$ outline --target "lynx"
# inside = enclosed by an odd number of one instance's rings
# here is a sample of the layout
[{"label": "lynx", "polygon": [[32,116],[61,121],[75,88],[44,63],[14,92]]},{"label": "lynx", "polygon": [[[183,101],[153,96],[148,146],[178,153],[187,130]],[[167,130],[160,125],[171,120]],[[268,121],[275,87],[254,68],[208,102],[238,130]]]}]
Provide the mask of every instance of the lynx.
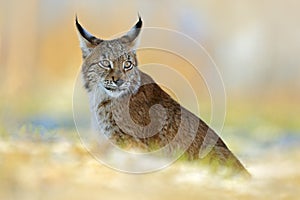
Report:
[{"label": "lynx", "polygon": [[84,86],[89,96],[91,112],[96,116],[93,120],[96,124],[97,130],[99,134],[104,134],[109,138],[111,142],[123,148],[138,148],[144,151],[150,151],[168,146],[168,152],[171,154],[181,149],[184,149],[187,160],[200,160],[207,161],[211,166],[217,164],[218,168],[223,167],[229,168],[236,174],[250,175],[246,169],[228,148],[219,136],[202,120],[183,107],[168,94],[148,75],[139,69],[136,51],[143,22],[140,16],[138,21],[127,33],[120,37],[112,40],[106,40],[100,39],[92,35],[80,25],[76,16],[75,22],[78,32],[83,59],[82,68],[82,73]]}]

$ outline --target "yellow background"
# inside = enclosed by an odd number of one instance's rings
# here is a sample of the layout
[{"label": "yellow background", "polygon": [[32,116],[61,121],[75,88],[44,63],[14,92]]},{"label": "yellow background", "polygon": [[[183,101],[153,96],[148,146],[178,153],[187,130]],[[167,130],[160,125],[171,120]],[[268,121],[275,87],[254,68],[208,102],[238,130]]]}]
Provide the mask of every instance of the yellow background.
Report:
[{"label": "yellow background", "polygon": [[[248,199],[259,198],[264,199],[263,195],[272,198],[292,199],[297,197],[300,173],[295,169],[299,169],[300,113],[300,63],[299,54],[300,50],[299,1],[247,0],[204,1],[138,0],[123,1],[119,0],[90,0],[86,1],[48,0],[8,1],[0,0],[0,68],[0,195],[1,199],[81,199],[90,194],[91,199],[114,198],[130,199],[137,197],[148,199],[182,198],[186,197],[193,198],[232,197]],[[81,64],[81,54],[74,24],[75,13],[79,16],[81,24],[92,33],[104,39],[128,30],[136,21],[138,12],[142,15],[145,27],[161,27],[179,31],[193,38],[205,47],[216,63],[223,79],[227,95],[226,118],[222,135],[226,142],[244,161],[256,179],[243,188],[239,184],[231,182],[218,185],[208,177],[202,178],[195,169],[179,164],[153,175],[134,176],[113,171],[98,164],[82,148],[77,137],[72,118],[72,96],[74,83]],[[203,118],[209,122],[210,103],[204,100]],[[175,67],[180,64],[174,60],[171,64]],[[185,90],[179,83],[176,87]],[[183,69],[183,73],[192,73]],[[140,57],[142,61],[148,57]],[[247,187],[255,189],[247,191]]]}]

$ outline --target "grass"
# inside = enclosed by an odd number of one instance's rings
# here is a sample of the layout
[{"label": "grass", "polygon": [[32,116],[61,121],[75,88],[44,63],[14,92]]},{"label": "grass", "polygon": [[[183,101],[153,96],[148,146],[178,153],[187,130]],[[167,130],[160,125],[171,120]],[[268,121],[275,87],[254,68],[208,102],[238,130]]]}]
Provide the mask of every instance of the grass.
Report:
[{"label": "grass", "polygon": [[[9,137],[0,141],[0,199],[80,199],[163,199],[171,198],[177,199],[295,199],[299,196],[300,178],[299,166],[300,160],[300,152],[296,149],[280,152],[276,149],[254,158],[241,158],[248,167],[253,176],[252,180],[248,181],[234,180],[223,180],[210,174],[203,168],[183,161],[175,163],[169,167],[154,173],[137,175],[122,173],[109,168],[101,164],[91,157],[77,139],[68,138],[72,133],[61,130],[57,136],[65,138],[53,141],[14,139]],[[27,135],[26,131],[21,126],[20,135]],[[30,130],[38,132],[39,128],[35,129],[30,125]]]}]

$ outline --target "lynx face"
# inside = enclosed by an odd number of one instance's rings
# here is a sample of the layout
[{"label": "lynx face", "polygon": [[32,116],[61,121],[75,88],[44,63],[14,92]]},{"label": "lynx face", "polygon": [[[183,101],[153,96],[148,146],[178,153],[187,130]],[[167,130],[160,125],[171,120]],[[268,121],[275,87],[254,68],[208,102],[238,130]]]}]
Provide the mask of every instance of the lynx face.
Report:
[{"label": "lynx face", "polygon": [[86,89],[90,92],[100,90],[110,98],[115,98],[130,93],[132,94],[136,92],[140,85],[140,74],[137,65],[137,60],[135,50],[138,37],[142,24],[140,17],[139,20],[135,26],[125,35],[119,38],[112,40],[105,40],[99,39],[89,33],[80,25],[76,18],[76,25],[79,33],[79,37],[82,51],[83,59],[82,71]]},{"label": "lynx face", "polygon": [[136,55],[134,51],[126,50],[121,42],[117,40],[111,41],[104,41],[100,44],[99,44],[91,55],[87,57],[85,62],[86,64],[83,69],[83,73],[86,81],[86,86],[88,90],[100,89],[104,91],[108,95],[112,97],[117,97],[123,94],[134,93],[138,89],[140,81],[140,77],[139,72],[137,68],[137,64]]}]

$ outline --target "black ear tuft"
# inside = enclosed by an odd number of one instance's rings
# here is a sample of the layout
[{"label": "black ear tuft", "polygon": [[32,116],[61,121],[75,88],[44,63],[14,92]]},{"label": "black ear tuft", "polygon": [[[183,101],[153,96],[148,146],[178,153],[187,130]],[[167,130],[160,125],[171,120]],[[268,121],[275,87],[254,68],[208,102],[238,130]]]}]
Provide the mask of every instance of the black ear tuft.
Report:
[{"label": "black ear tuft", "polygon": [[139,37],[138,37],[141,31],[143,22],[139,14],[138,15],[139,19],[137,23],[123,36],[121,37],[121,41],[131,48],[134,49],[136,48],[139,42]]},{"label": "black ear tuft", "polygon": [[76,27],[79,32],[81,36],[93,45],[97,45],[101,43],[102,41],[102,40],[97,38],[91,34],[86,30],[82,27],[78,21],[78,19],[77,14],[75,20]]},{"label": "black ear tuft", "polygon": [[86,30],[82,27],[78,21],[78,18],[76,14],[75,23],[76,27],[78,31],[78,35],[80,43],[81,51],[82,49],[82,54],[83,58],[86,58],[92,51],[96,46],[100,44],[103,40],[97,38],[91,34]]},{"label": "black ear tuft", "polygon": [[84,36],[84,31],[83,27],[79,24],[77,15],[76,13],[75,24],[77,29],[82,36]]},{"label": "black ear tuft", "polygon": [[141,17],[139,13],[138,14],[139,21],[136,23],[135,28],[141,28],[143,23]]}]

